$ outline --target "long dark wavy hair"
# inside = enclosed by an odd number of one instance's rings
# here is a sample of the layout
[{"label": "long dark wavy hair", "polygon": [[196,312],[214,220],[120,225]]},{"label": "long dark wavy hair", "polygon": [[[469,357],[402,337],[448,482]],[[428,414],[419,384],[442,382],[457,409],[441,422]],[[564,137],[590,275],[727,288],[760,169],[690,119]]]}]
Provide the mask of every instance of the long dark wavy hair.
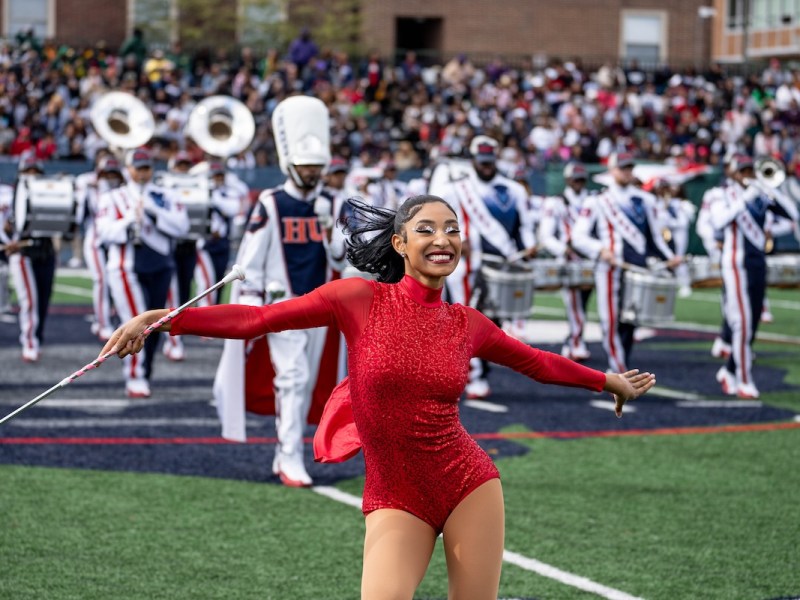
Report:
[{"label": "long dark wavy hair", "polygon": [[405,224],[426,204],[440,202],[456,214],[452,207],[441,197],[430,195],[420,195],[407,198],[396,211],[389,209],[372,206],[362,199],[355,196],[347,200],[350,214],[344,221],[344,230],[346,237],[346,255],[349,262],[359,270],[377,275],[378,282],[395,283],[401,280],[405,273],[404,259],[397,253],[392,245],[391,240],[394,234],[405,236],[403,230]]}]

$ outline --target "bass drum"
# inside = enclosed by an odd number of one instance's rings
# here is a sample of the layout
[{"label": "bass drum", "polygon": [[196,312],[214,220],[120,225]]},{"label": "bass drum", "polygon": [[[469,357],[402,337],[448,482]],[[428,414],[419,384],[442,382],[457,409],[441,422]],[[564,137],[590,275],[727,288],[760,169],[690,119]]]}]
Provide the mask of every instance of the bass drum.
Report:
[{"label": "bass drum", "polygon": [[67,234],[73,232],[76,225],[76,215],[77,205],[74,186],[74,177],[65,175],[55,176],[28,176],[20,176],[15,193],[14,208],[15,227],[18,233],[38,237],[45,237]]}]

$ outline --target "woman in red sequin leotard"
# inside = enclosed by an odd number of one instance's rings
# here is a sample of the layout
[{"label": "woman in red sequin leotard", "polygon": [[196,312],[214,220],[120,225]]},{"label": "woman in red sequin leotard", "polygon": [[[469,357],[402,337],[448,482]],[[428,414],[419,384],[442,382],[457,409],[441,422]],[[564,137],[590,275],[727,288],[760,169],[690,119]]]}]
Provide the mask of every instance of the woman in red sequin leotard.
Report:
[{"label": "woman in red sequin leotard", "polygon": [[[350,240],[349,257],[356,267],[375,272],[387,283],[355,279],[333,281],[300,298],[265,306],[225,305],[185,310],[164,328],[172,333],[248,339],[279,330],[335,325],[344,333],[348,345],[349,378],[336,390],[317,433],[322,460],[352,455],[353,446],[363,448],[366,470],[363,509],[367,519],[362,582],[362,598],[411,598],[426,571],[438,533],[443,533],[451,598],[496,598],[502,561],[504,530],[503,496],[497,468],[461,425],[457,405],[467,381],[470,357],[480,357],[512,368],[540,382],[612,392],[620,415],[623,403],[645,393],[655,382],[650,373],[603,374],[551,353],[532,348],[507,335],[475,309],[441,302],[444,280],[460,258],[461,238],[454,212],[442,199],[431,196],[409,198],[395,214],[353,203],[362,223]],[[121,356],[141,349],[143,328],[166,313],[154,310],[135,318],[117,331],[102,352],[118,349]],[[351,419],[358,436],[339,435]]]}]

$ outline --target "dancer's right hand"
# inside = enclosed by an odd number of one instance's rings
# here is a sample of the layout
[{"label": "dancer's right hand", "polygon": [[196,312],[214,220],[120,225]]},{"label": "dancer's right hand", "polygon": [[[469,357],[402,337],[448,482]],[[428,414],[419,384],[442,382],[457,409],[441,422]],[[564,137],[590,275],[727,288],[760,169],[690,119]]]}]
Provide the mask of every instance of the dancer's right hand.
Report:
[{"label": "dancer's right hand", "polygon": [[[145,312],[133,318],[119,327],[112,335],[106,343],[100,353],[101,357],[109,353],[116,354],[121,358],[142,351],[146,337],[143,333],[148,326],[170,313],[169,309],[159,309]],[[158,329],[162,331],[169,331],[169,322]]]}]

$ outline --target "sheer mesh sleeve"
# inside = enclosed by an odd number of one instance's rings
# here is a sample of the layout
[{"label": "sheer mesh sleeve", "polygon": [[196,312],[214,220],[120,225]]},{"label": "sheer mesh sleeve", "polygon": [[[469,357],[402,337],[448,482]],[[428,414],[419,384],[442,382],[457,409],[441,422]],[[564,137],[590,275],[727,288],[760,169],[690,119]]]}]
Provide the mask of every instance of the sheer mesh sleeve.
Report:
[{"label": "sheer mesh sleeve", "polygon": [[183,335],[187,334],[230,339],[252,339],[268,333],[292,329],[301,329],[337,325],[344,334],[349,343],[362,332],[367,321],[374,293],[374,283],[358,278],[330,282],[303,296],[264,306],[251,306],[231,304],[186,309],[174,318],[170,331],[171,335]]},{"label": "sheer mesh sleeve", "polygon": [[486,317],[474,309],[467,309],[473,355],[510,368],[542,383],[584,388],[596,391],[602,391],[606,380],[604,373],[584,366],[556,354],[531,347],[506,334]]}]

